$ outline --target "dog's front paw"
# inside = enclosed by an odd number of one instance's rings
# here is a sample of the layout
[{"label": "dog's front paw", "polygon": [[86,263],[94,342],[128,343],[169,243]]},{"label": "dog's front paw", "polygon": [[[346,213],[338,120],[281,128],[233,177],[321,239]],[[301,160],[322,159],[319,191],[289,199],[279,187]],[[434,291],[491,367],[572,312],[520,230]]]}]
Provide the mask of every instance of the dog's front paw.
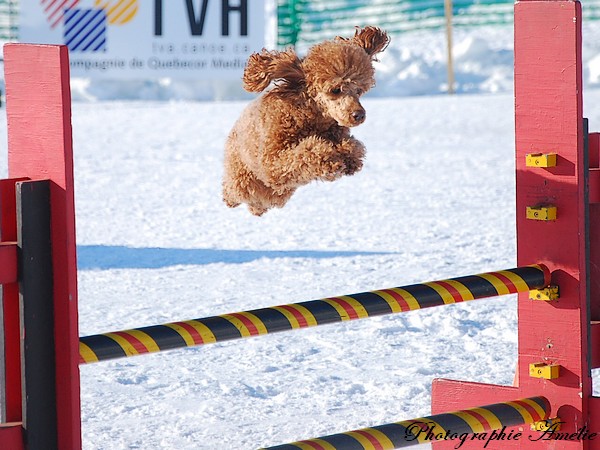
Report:
[{"label": "dog's front paw", "polygon": [[363,166],[363,161],[366,151],[364,145],[359,141],[353,138],[346,139],[343,139],[339,147],[340,154],[346,167],[343,175],[352,175],[361,170]]},{"label": "dog's front paw", "polygon": [[363,162],[361,158],[355,158],[349,157],[345,159],[345,165],[346,167],[344,171],[344,175],[352,175],[358,172],[362,169],[363,165]]},{"label": "dog's front paw", "polygon": [[333,181],[338,179],[346,173],[347,169],[344,159],[338,156],[329,160],[323,161],[320,167],[321,171],[319,178],[325,181]]}]

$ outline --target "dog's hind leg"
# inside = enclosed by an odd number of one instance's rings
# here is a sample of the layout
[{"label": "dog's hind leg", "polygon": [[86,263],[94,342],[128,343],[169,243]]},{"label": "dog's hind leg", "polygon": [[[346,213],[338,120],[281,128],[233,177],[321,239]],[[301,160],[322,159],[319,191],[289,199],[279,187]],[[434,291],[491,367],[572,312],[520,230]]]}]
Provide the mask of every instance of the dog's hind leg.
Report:
[{"label": "dog's hind leg", "polygon": [[286,189],[281,192],[276,192],[271,188],[265,185],[239,158],[236,154],[231,154],[226,158],[225,173],[223,180],[223,201],[230,207],[236,207],[245,202],[253,215],[260,216],[273,207],[283,207],[292,194],[295,189]]},{"label": "dog's hind leg", "polygon": [[254,178],[253,174],[244,165],[236,153],[226,154],[224,169],[224,173],[222,185],[222,197],[227,206],[233,208],[239,206],[242,202],[247,202],[250,197],[251,186]]}]

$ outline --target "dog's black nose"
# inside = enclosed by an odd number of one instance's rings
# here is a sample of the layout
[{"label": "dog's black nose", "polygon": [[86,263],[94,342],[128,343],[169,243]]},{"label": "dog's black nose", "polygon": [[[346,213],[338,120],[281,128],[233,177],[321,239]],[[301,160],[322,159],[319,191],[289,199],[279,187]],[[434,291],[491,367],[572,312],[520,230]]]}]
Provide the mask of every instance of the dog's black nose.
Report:
[{"label": "dog's black nose", "polygon": [[352,113],[352,118],[353,118],[355,122],[359,123],[363,121],[364,121],[366,114],[364,110],[357,110]]}]

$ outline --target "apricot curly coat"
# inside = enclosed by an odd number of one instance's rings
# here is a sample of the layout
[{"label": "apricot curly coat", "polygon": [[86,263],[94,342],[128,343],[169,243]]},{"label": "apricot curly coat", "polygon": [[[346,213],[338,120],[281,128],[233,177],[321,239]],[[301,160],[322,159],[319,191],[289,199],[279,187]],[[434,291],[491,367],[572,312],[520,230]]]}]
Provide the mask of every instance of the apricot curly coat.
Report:
[{"label": "apricot curly coat", "polygon": [[333,181],[344,175],[352,175],[362,168],[365,149],[362,143],[350,135],[349,128],[361,124],[365,119],[365,111],[358,99],[375,84],[373,62],[376,54],[388,47],[389,39],[385,32],[373,26],[357,30],[352,38],[337,38],[313,46],[301,60],[292,48],[281,52],[263,50],[250,56],[243,77],[244,88],[251,92],[262,92],[274,81],[274,86],[247,106],[229,134],[225,149],[223,189],[223,199],[230,208],[246,203],[251,213],[260,216],[272,207],[283,207],[298,187],[315,180]]}]

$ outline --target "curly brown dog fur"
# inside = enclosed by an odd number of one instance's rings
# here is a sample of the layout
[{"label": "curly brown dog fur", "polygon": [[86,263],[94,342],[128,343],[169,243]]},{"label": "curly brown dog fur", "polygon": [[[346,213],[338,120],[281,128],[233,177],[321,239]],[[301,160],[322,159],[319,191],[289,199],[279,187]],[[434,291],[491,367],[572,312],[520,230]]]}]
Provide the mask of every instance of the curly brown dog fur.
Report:
[{"label": "curly brown dog fur", "polygon": [[292,49],[280,52],[263,50],[250,56],[243,77],[244,88],[251,92],[262,92],[274,81],[274,87],[248,105],[232,129],[226,143],[224,164],[223,199],[231,208],[246,202],[251,213],[260,216],[272,207],[283,207],[298,187],[315,180],[333,181],[344,175],[352,175],[362,168],[365,149],[362,143],[350,135],[349,127],[357,126],[365,120],[365,111],[358,99],[375,84],[372,62],[377,54],[387,47],[389,39],[385,32],[373,26],[357,30],[353,38],[336,38],[313,46],[301,60]]}]

